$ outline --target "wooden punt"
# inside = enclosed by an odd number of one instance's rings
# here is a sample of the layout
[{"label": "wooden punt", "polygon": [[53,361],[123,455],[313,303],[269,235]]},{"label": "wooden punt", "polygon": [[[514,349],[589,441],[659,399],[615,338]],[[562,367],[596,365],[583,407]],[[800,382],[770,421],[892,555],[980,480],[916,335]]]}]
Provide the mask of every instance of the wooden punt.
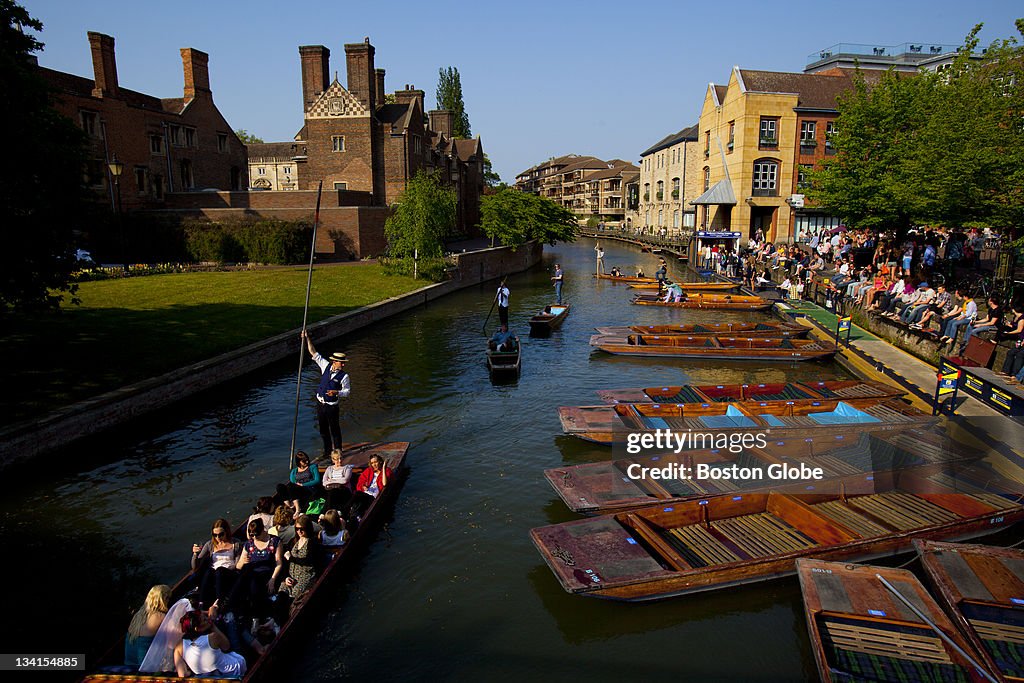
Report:
[{"label": "wooden punt", "polygon": [[[686,292],[715,291],[730,291],[739,289],[740,283],[722,282],[671,282]],[[630,289],[647,290],[655,290],[659,289],[657,282],[652,283],[644,282],[629,285]]]},{"label": "wooden punt", "polygon": [[610,326],[594,328],[598,334],[620,336],[625,337],[631,334],[675,335],[696,336],[732,336],[759,337],[763,336],[774,337],[805,338],[811,329],[797,323],[779,322],[724,322],[718,323],[684,324],[679,325],[621,326]]},{"label": "wooden punt", "polygon": [[765,310],[772,306],[771,301],[755,296],[708,294],[696,293],[679,302],[664,302],[656,295],[639,294],[632,300],[632,304],[680,308],[711,309],[760,310]]},{"label": "wooden punt", "polygon": [[556,329],[561,326],[570,309],[570,304],[552,304],[546,306],[543,310],[529,319],[530,330],[530,334],[536,336],[544,336],[550,334],[552,330]]},{"label": "wooden punt", "polygon": [[935,422],[936,418],[920,411],[899,399],[883,397],[863,397],[851,399],[802,399],[775,401],[713,402],[665,404],[661,403],[621,403],[616,405],[559,407],[559,416],[564,432],[591,442],[607,444],[624,441],[628,432],[652,432],[661,429],[679,431],[738,431],[784,433],[790,437],[800,434],[812,435],[824,429],[840,432],[877,431],[922,426]]},{"label": "wooden punt", "polygon": [[[803,557],[840,561],[864,561],[897,555],[912,550],[912,539],[961,540],[991,534],[1024,519],[1024,509],[1017,494],[980,498],[956,492],[925,473],[912,468],[895,473],[876,473],[870,493],[805,492],[799,495],[781,492],[727,494],[643,508],[531,529],[531,539],[566,591],[596,597],[626,601],[644,601],[724,588],[793,575],[796,560]],[[986,490],[1012,491],[1015,485],[993,475]]]},{"label": "wooden punt", "polygon": [[777,361],[801,361],[829,358],[839,351],[837,346],[831,342],[814,339],[800,339],[761,337],[686,336],[676,335],[671,336],[632,334],[625,338],[593,334],[589,344],[609,354],[655,357]]},{"label": "wooden punt", "polygon": [[[931,430],[912,428],[898,432],[863,433],[850,435],[827,433],[806,437],[769,439],[764,447],[752,446],[734,454],[726,448],[674,452],[670,449],[661,454],[629,457],[608,461],[547,469],[543,475],[572,512],[587,514],[603,514],[668,502],[728,493],[751,492],[784,486],[787,482],[774,480],[766,473],[769,466],[821,468],[823,478],[810,484],[804,481],[793,485],[799,490],[838,491],[841,485],[848,493],[857,490],[876,472],[982,459],[982,451],[960,445]],[[682,480],[661,474],[676,472],[683,466],[690,472],[700,463],[725,467],[760,467],[767,478],[738,480],[720,477]],[[961,466],[957,471],[957,479],[973,490],[979,490],[969,480],[985,481],[992,473],[982,469],[969,470]],[[934,476],[943,484],[946,470],[937,470]],[[658,479],[642,474],[656,470]]]},{"label": "wooden punt", "polygon": [[597,391],[598,396],[607,403],[638,403],[647,402],[670,403],[717,402],[838,398],[851,401],[861,398],[894,398],[904,396],[906,392],[883,382],[859,380],[828,380],[818,381],[724,385],[688,385],[661,387],[635,388]]},{"label": "wooden punt", "polygon": [[926,541],[915,541],[915,546],[928,581],[949,615],[980,655],[981,663],[1001,681],[1024,681],[1024,551],[1017,549]]},{"label": "wooden punt", "polygon": [[518,377],[521,367],[521,343],[517,343],[514,351],[509,352],[487,349],[487,366],[492,380]]},{"label": "wooden punt", "polygon": [[[909,570],[800,558],[796,563],[810,638],[821,680],[825,683],[844,683],[848,681],[986,681],[971,662],[978,663],[979,656],[917,578]],[[906,605],[899,595],[911,603],[925,618]],[[936,628],[957,647],[952,646],[936,632]],[[898,592],[899,597],[883,583],[882,578]]]},{"label": "wooden punt", "polygon": [[[280,680],[285,677],[289,662],[285,657],[294,645],[301,645],[303,641],[298,638],[315,619],[329,600],[329,586],[351,569],[362,550],[369,544],[378,528],[384,523],[408,473],[405,459],[410,444],[405,442],[355,444],[345,449],[343,463],[354,465],[356,475],[367,467],[370,456],[379,455],[394,472],[394,477],[364,513],[362,521],[351,534],[349,541],[333,554],[326,566],[309,589],[301,607],[293,611],[263,655],[254,660],[250,659],[243,683]],[[154,683],[177,677],[173,674],[117,673],[117,664],[123,662],[124,636],[101,658],[96,666],[97,672],[86,674],[81,683]],[[193,575],[190,571],[172,589],[173,601],[180,599],[191,586]],[[222,681],[225,679],[193,675],[189,681]],[[244,538],[245,525],[240,523],[234,530],[236,538]]]},{"label": "wooden punt", "polygon": [[657,279],[653,277],[621,276],[613,276],[606,273],[596,274],[593,277],[598,279],[630,284],[643,283],[657,283]]}]

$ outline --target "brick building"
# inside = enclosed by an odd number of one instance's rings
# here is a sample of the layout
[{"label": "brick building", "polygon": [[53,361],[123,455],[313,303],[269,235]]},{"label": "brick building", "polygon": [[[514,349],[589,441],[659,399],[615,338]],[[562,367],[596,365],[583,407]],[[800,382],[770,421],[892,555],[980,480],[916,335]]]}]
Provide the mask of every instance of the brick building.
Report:
[{"label": "brick building", "polygon": [[41,67],[38,74],[56,90],[56,109],[76,122],[89,138],[89,158],[85,172],[85,182],[115,205],[114,181],[107,164],[115,158],[124,165],[119,181],[122,209],[157,208],[164,204],[166,193],[211,189],[236,190],[247,187],[246,149],[214,104],[209,74],[207,53],[191,48],[180,49],[184,75],[183,98],[159,98],[120,87],[117,75],[114,37],[89,31],[94,75],[91,79]]},{"label": "brick building", "polygon": [[516,188],[521,191],[545,197],[571,210],[582,220],[593,218],[607,222],[621,222],[626,214],[625,188],[628,180],[640,172],[632,163],[618,159],[604,161],[593,156],[567,155],[552,158],[517,175]]},{"label": "brick building", "polygon": [[[251,147],[251,154],[267,152],[280,166],[293,163],[297,189],[315,190],[321,180],[326,190],[343,190],[369,193],[375,206],[395,204],[409,181],[418,171],[439,172],[442,182],[456,191],[458,202],[456,233],[469,234],[479,223],[479,204],[484,188],[483,171],[484,153],[479,136],[471,140],[452,139],[452,112],[437,110],[425,112],[423,91],[409,85],[389,96],[385,92],[385,70],[375,67],[375,50],[367,37],[362,43],[345,44],[346,86],[337,79],[330,80],[330,49],[321,45],[299,47],[302,85],[303,126],[293,141]],[[254,188],[261,177],[253,175]]]}]

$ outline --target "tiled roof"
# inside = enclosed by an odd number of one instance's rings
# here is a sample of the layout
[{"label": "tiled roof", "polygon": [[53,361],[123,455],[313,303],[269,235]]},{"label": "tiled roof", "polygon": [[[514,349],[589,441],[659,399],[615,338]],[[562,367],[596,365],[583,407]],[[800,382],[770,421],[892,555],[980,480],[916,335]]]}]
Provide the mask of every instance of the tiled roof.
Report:
[{"label": "tiled roof", "polygon": [[393,127],[400,122],[408,114],[409,104],[385,104],[377,108],[376,115],[377,119],[383,123],[390,123]]},{"label": "tiled roof", "polygon": [[468,161],[471,157],[479,154],[480,146],[480,141],[478,137],[471,139],[462,139],[453,141],[454,149],[456,156],[463,161]]},{"label": "tiled roof", "polygon": [[[91,97],[95,85],[94,80],[39,66],[39,74],[58,91],[73,95],[84,97]],[[117,99],[121,99],[130,106],[156,111],[160,111],[179,115],[184,107],[184,98],[175,98],[161,99],[118,86]]]},{"label": "tiled roof", "polygon": [[633,171],[639,173],[639,169],[631,164],[625,163],[616,164],[613,168],[598,171],[586,177],[586,181],[617,177]]},{"label": "tiled roof", "polygon": [[249,158],[274,158],[289,159],[294,156],[301,154],[301,145],[295,142],[287,141],[285,142],[255,143],[247,144],[246,146]]},{"label": "tiled roof", "polygon": [[766,93],[790,93],[798,95],[798,106],[817,109],[835,109],[838,95],[852,88],[852,79],[847,75],[827,75],[761,71],[741,69],[741,76],[747,92]]},{"label": "tiled roof", "polygon": [[696,141],[698,138],[697,130],[699,126],[693,125],[676,132],[668,135],[643,152],[639,156],[644,157],[661,150],[667,148],[684,141]]},{"label": "tiled roof", "polygon": [[725,100],[728,90],[728,85],[714,85],[716,95],[720,104]]}]

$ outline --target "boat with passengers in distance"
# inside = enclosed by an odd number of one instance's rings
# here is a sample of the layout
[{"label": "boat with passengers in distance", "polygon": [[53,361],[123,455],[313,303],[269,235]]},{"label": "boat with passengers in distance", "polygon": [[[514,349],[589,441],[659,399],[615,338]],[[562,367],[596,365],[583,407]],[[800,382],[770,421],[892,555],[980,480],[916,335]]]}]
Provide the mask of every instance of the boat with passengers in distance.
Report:
[{"label": "boat with passengers in distance", "polygon": [[857,398],[897,398],[905,395],[906,391],[882,382],[865,380],[825,380],[796,382],[720,385],[696,385],[598,390],[597,395],[607,403],[689,403],[839,398],[856,405]]},{"label": "boat with passengers in distance", "polygon": [[531,336],[544,336],[548,335],[555,329],[561,326],[570,309],[570,304],[550,304],[537,314],[529,318],[530,332]]},{"label": "boat with passengers in distance", "polygon": [[695,293],[678,302],[674,301],[667,302],[655,294],[639,294],[632,300],[632,304],[680,308],[697,309],[752,310],[750,311],[766,310],[772,306],[772,302],[757,296],[718,294],[707,294]]},{"label": "boat with passengers in distance", "polygon": [[1015,483],[994,475],[984,483],[984,489],[998,494],[987,498],[961,493],[945,483],[947,466],[937,466],[876,473],[864,492],[780,492],[728,494],[652,506],[531,529],[532,541],[566,592],[625,601],[654,600],[757,582],[795,574],[796,560],[803,557],[851,562],[896,556],[911,550],[913,539],[960,540],[988,535],[1024,520],[1024,510]]},{"label": "boat with passengers in distance", "polygon": [[825,429],[838,433],[886,430],[922,426],[936,422],[938,418],[917,409],[902,400],[881,396],[850,399],[804,399],[764,401],[681,403],[624,403],[594,406],[561,406],[558,410],[563,432],[591,442],[606,444],[623,441],[627,434],[660,430],[689,431],[738,431],[784,433],[790,436],[801,434],[811,435]]},{"label": "boat with passengers in distance", "polygon": [[647,283],[657,283],[657,279],[652,277],[640,276],[613,275],[605,273],[593,275],[596,279],[628,284]]},{"label": "boat with passengers in distance", "polygon": [[975,668],[979,656],[913,573],[904,569],[800,558],[796,563],[809,635],[820,677],[824,683],[844,683],[848,681],[959,681],[983,682],[987,679]]},{"label": "boat with passengers in distance", "polygon": [[986,669],[1002,680],[1011,681],[1024,680],[1024,550],[980,545],[947,543],[932,541],[915,541],[914,545],[926,578],[939,602],[979,653]]},{"label": "boat with passengers in distance", "polygon": [[[909,428],[898,431],[838,435],[827,431],[810,436],[773,438],[762,447],[755,444],[734,453],[725,448],[708,448],[675,452],[671,448],[659,454],[629,456],[615,460],[552,468],[543,472],[549,483],[573,513],[599,514],[726,493],[753,492],[786,485],[772,474],[820,470],[820,478],[809,485],[803,480],[797,484],[803,492],[808,486],[817,491],[834,490],[841,483],[853,487],[860,483],[844,480],[858,474],[871,476],[876,471],[981,460],[983,451],[962,445],[931,429]],[[662,475],[677,472],[693,472],[698,463],[713,466],[713,473],[728,473],[740,468],[758,469],[762,476],[739,480],[714,476],[684,479]],[[971,477],[966,467],[960,466],[956,474],[963,490],[978,490],[977,481],[986,481],[992,472],[980,469]],[[657,479],[649,475],[657,471]]]},{"label": "boat with passengers in distance", "polygon": [[[287,677],[288,653],[305,642],[298,638],[330,603],[328,586],[351,569],[359,553],[368,545],[376,531],[385,521],[408,473],[406,457],[410,444],[405,442],[355,444],[344,449],[342,464],[353,465],[355,477],[368,466],[370,458],[375,455],[381,457],[393,472],[393,479],[380,492],[363,514],[361,521],[351,533],[349,540],[337,550],[327,549],[330,558],[301,600],[297,600],[280,630],[261,655],[247,657],[247,670],[241,681],[245,683],[276,681]],[[81,683],[151,683],[177,677],[173,672],[149,673],[128,670],[116,664],[123,662],[124,637],[99,660],[95,673],[86,674]],[[195,581],[194,572],[188,572],[172,589],[173,600],[177,601],[188,594]],[[244,521],[234,528],[234,538],[244,542],[247,526]],[[224,677],[192,676],[191,681],[223,681]]]},{"label": "boat with passengers in distance", "polygon": [[814,339],[793,339],[789,338],[700,336],[696,337],[676,335],[667,336],[638,334],[630,334],[624,338],[606,335],[592,335],[589,344],[609,354],[656,357],[772,361],[798,361],[827,359],[839,351],[835,343]]},{"label": "boat with passengers in distance", "polygon": [[811,329],[798,323],[780,322],[723,322],[718,323],[683,324],[673,325],[640,325],[595,327],[596,333],[603,335],[616,335],[624,337],[630,334],[638,334],[700,336],[717,336],[774,337],[805,338]]},{"label": "boat with passengers in distance", "polygon": [[[668,284],[674,284],[686,292],[698,292],[705,291],[709,292],[718,291],[730,291],[739,289],[740,283],[722,282],[681,282],[669,281]],[[658,283],[643,282],[629,285],[630,289],[646,290],[659,289]]]}]

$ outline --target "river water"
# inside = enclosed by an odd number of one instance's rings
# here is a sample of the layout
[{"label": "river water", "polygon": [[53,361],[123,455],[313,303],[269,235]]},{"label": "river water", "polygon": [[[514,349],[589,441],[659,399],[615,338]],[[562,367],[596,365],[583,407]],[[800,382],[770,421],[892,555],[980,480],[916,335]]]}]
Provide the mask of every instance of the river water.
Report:
[{"label": "river water", "polygon": [[[343,349],[349,356],[353,392],[342,408],[346,441],[405,440],[413,443],[408,460],[412,469],[387,528],[379,535],[349,581],[340,582],[326,614],[295,657],[294,680],[654,680],[661,677],[748,681],[804,680],[815,676],[795,579],[648,604],[618,604],[564,593],[530,542],[529,528],[574,519],[543,479],[542,469],[607,459],[611,450],[562,435],[556,410],[559,405],[596,404],[596,389],[695,383],[767,382],[846,377],[834,364],[671,361],[609,356],[591,351],[587,342],[595,325],[765,319],[766,314],[693,311],[630,306],[631,289],[594,279],[594,241],[584,241],[546,248],[543,265],[510,278],[512,326],[523,342],[523,371],[518,383],[493,387],[485,367],[483,322],[493,297],[493,285],[467,290],[339,340],[319,342],[321,350]],[[240,519],[258,497],[286,478],[295,391],[295,361],[270,368],[118,433],[77,446],[68,466],[27,468],[1,484],[0,537],[8,551],[6,608],[19,622],[4,621],[4,651],[15,652],[46,650],[95,653],[117,638],[151,583],[173,583],[187,567],[192,542],[203,541],[214,518]],[[526,318],[553,300],[549,271],[556,260],[566,269],[565,298],[573,307],[561,330],[548,339],[529,339]],[[320,450],[311,401],[318,376],[306,366],[299,422],[299,445],[312,453]],[[658,260],[632,246],[605,242],[606,266],[654,273]]]}]

